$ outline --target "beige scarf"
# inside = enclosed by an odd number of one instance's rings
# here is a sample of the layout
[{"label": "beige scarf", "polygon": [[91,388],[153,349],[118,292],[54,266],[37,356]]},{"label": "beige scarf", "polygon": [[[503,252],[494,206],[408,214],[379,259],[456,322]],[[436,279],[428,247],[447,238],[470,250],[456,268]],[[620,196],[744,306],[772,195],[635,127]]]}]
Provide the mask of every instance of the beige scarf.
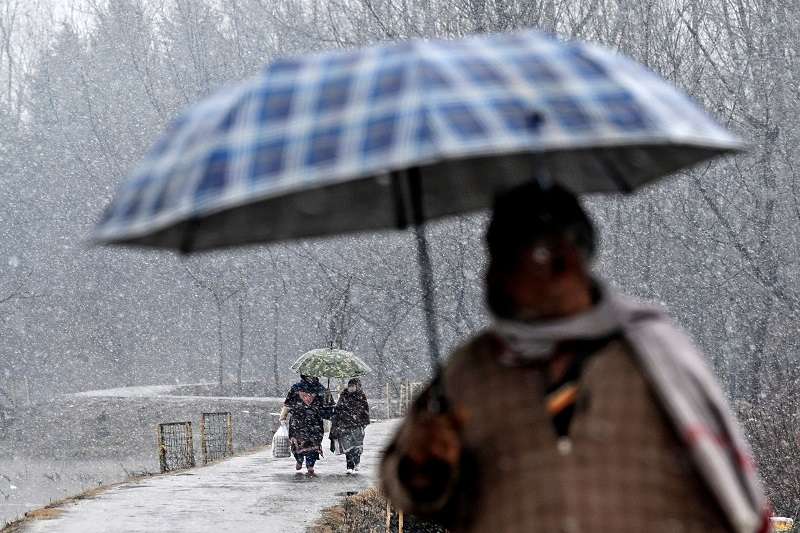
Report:
[{"label": "beige scarf", "polygon": [[538,323],[527,323],[504,320],[496,320],[493,330],[509,346],[502,361],[512,365],[532,360],[549,358],[558,343],[565,341],[596,339],[618,332],[622,334],[631,345],[639,363],[659,400],[688,448],[695,463],[737,533],[769,532],[769,507],[751,457],[750,449],[712,374],[705,364],[702,356],[685,334],[676,327],[661,309],[614,293],[601,286],[601,299],[591,310],[569,318]]}]

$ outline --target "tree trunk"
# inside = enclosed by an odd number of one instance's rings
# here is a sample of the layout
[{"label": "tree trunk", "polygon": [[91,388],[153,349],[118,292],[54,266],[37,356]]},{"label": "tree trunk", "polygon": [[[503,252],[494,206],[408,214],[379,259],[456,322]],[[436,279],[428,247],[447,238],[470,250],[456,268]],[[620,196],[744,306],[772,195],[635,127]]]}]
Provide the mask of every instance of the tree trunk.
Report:
[{"label": "tree trunk", "polygon": [[280,378],[278,360],[278,334],[279,312],[279,306],[277,297],[273,297],[273,355],[272,367],[273,377],[273,388],[275,396],[279,396],[283,393],[280,389]]},{"label": "tree trunk", "polygon": [[751,355],[752,359],[749,365],[749,379],[747,397],[752,405],[759,405],[763,381],[762,377],[765,372],[764,366],[764,362],[767,352],[767,346],[769,330],[775,299],[770,295],[766,295],[767,300],[766,306],[762,313],[758,313],[757,326],[754,337],[754,348]]},{"label": "tree trunk", "polygon": [[219,361],[218,368],[218,390],[220,395],[224,395],[223,386],[224,360],[223,347],[223,327],[222,304],[218,299],[217,304],[218,315],[217,319],[218,357]]},{"label": "tree trunk", "polygon": [[238,304],[239,337],[239,348],[237,372],[237,393],[240,397],[242,394],[242,373],[244,350],[244,338],[243,315],[243,304],[240,300]]}]

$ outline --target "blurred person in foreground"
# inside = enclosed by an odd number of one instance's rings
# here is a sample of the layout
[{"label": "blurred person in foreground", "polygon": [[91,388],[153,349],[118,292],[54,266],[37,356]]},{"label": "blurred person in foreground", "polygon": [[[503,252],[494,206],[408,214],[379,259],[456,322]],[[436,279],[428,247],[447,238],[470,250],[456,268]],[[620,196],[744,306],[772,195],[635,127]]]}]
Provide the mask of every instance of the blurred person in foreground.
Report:
[{"label": "blurred person in foreground", "polygon": [[326,402],[328,391],[320,382],[317,377],[302,375],[300,381],[292,386],[286,397],[280,416],[280,422],[285,423],[288,417],[288,431],[291,450],[296,462],[295,469],[299,473],[305,464],[308,476],[315,476],[314,465],[322,455],[322,442],[324,434],[324,423],[323,418],[329,418]]},{"label": "blurred person in foreground", "polygon": [[346,474],[351,475],[358,471],[360,466],[360,460],[363,450],[366,426],[370,424],[369,405],[360,380],[352,377],[340,395],[334,410],[331,429],[329,435],[331,442],[331,451],[345,455],[346,465]]},{"label": "blurred person in foreground", "polygon": [[576,198],[562,187],[530,183],[497,198],[486,237],[490,259],[486,276],[488,305],[494,324],[453,353],[442,373],[444,408],[439,414],[431,405],[431,389],[422,394],[387,449],[381,466],[382,488],[396,507],[418,516],[438,521],[453,531],[482,533],[667,532],[698,533],[724,532],[753,533],[769,530],[769,511],[745,440],[701,354],[662,310],[618,294],[590,273],[596,244],[593,226]]}]

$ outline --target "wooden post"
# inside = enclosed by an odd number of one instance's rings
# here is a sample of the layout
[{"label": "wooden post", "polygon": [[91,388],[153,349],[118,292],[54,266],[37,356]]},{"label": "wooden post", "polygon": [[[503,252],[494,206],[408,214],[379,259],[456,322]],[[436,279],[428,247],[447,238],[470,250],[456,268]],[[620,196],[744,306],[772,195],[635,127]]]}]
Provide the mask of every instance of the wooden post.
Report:
[{"label": "wooden post", "polygon": [[157,429],[157,434],[158,452],[160,468],[161,473],[165,473],[167,471],[166,452],[166,447],[164,441],[163,426],[159,425]]},{"label": "wooden post", "polygon": [[232,414],[229,412],[227,415],[226,424],[227,441],[226,443],[227,453],[228,457],[233,455],[233,433]]},{"label": "wooden post", "polygon": [[387,498],[386,509],[386,533],[391,533],[390,529],[391,527],[391,504]]},{"label": "wooden post", "polygon": [[206,431],[206,418],[205,413],[201,413],[200,425],[201,439],[201,451],[203,460],[203,464],[209,464],[208,453],[208,447]]},{"label": "wooden post", "polygon": [[388,381],[385,385],[385,391],[386,413],[386,418],[389,419],[393,418],[391,410],[391,400],[389,395],[390,389],[390,387]]},{"label": "wooden post", "polygon": [[195,460],[193,449],[193,438],[192,423],[187,421],[186,441],[187,439],[187,449],[189,457],[189,462],[191,467],[196,467]]},{"label": "wooden post", "polygon": [[404,525],[404,515],[402,511],[398,511],[398,533],[403,533]]}]

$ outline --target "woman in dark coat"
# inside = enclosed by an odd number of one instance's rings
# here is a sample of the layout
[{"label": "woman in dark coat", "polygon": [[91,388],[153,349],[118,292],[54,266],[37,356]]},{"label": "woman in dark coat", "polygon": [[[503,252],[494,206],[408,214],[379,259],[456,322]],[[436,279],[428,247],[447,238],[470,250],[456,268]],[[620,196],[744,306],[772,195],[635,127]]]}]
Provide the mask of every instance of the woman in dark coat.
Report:
[{"label": "woman in dark coat", "polygon": [[301,381],[292,386],[285,401],[281,416],[282,423],[289,417],[288,433],[292,452],[296,460],[296,470],[301,471],[304,461],[309,475],[314,476],[314,465],[321,455],[322,451],[321,446],[324,433],[323,418],[329,418],[325,401],[327,391],[316,377],[301,375]]},{"label": "woman in dark coat", "polygon": [[351,474],[358,470],[364,442],[364,429],[370,422],[368,403],[359,379],[353,378],[348,383],[348,387],[341,394],[334,411],[330,435],[332,452],[338,450],[346,456],[347,473]]}]

